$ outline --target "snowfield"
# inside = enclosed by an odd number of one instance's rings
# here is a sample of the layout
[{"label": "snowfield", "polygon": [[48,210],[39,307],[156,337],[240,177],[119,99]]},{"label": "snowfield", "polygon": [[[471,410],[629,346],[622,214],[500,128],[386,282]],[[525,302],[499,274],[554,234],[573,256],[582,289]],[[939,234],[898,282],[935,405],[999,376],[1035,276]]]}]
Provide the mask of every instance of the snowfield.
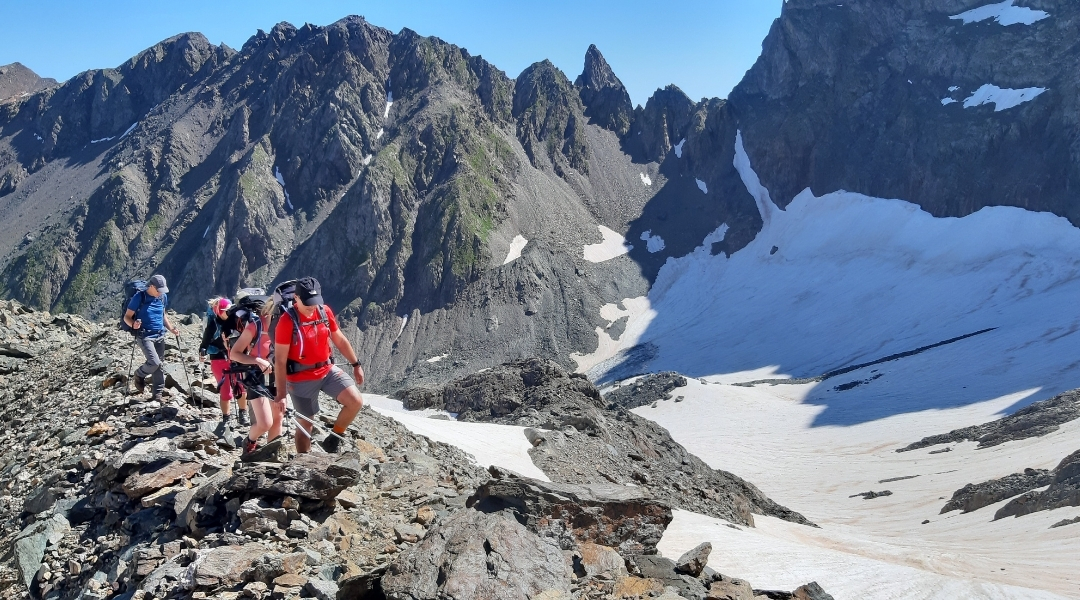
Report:
[{"label": "snowfield", "polygon": [[[898,449],[924,437],[992,420],[1080,384],[1080,231],[1062,217],[1007,207],[988,207],[962,218],[935,218],[911,203],[840,191],[816,197],[807,189],[780,210],[755,173],[738,135],[734,163],[762,215],[763,229],[749,245],[728,257],[708,250],[728,232],[722,225],[688,256],[667,259],[647,297],[629,298],[599,310],[608,325],[627,316],[626,328],[617,340],[598,327],[599,346],[593,353],[571,355],[593,380],[608,383],[641,373],[673,369],[688,376],[689,384],[676,392],[684,398],[634,410],[668,429],[675,439],[712,466],[744,477],[776,501],[806,515],[820,530],[756,515],[756,528],[735,527],[715,519],[678,510],[659,547],[671,559],[705,540],[714,543],[709,566],[765,589],[792,589],[814,579],[838,600],[868,598],[939,599],[1014,599],[1080,597],[1080,524],[1049,528],[1055,522],[1080,516],[1080,506],[992,521],[1005,500],[967,514],[938,512],[958,488],[1034,468],[1049,469],[1080,446],[1080,421],[1069,422],[1054,433],[979,450],[972,441],[898,453]],[[536,477],[521,428],[431,420],[380,401],[376,406],[414,431],[465,449],[482,465],[494,464]],[[603,226],[604,243],[585,247],[585,258],[598,262],[625,252],[625,240]],[[816,376],[866,363],[875,363],[821,380]],[[867,500],[857,494],[887,491],[892,494]]]}]

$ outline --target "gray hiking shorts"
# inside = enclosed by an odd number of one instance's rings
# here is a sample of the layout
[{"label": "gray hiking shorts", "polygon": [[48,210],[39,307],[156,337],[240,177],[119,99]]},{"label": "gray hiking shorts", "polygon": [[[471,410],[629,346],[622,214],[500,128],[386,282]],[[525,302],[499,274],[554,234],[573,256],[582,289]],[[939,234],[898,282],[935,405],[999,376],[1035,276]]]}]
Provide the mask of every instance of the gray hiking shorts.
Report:
[{"label": "gray hiking shorts", "polygon": [[301,414],[312,419],[319,411],[319,393],[323,392],[335,399],[348,388],[355,385],[353,378],[340,368],[335,365],[323,378],[309,381],[287,382],[287,390],[291,397],[294,409]]}]

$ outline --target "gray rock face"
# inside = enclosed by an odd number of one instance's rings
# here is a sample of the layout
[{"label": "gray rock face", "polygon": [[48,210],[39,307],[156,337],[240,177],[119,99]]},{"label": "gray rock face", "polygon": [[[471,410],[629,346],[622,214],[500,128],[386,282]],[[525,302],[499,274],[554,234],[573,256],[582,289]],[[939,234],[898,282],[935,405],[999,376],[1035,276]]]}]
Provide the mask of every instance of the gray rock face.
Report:
[{"label": "gray rock face", "polygon": [[621,408],[628,410],[653,403],[662,400],[671,400],[673,390],[688,385],[685,377],[677,373],[671,372],[663,372],[645,376],[631,384],[618,387],[607,393],[604,397],[610,408]]},{"label": "gray rock face", "polygon": [[645,578],[658,581],[664,588],[672,587],[677,590],[679,597],[695,600],[704,600],[707,594],[706,584],[695,578],[685,574],[681,574],[676,571],[676,564],[670,559],[659,556],[644,555],[646,556],[635,556],[630,559],[635,571]]},{"label": "gray rock face", "polygon": [[509,509],[531,531],[556,542],[562,549],[571,550],[584,541],[616,548],[624,554],[656,554],[656,546],[672,518],[671,508],[653,499],[640,489],[608,484],[585,486],[549,483],[529,478],[523,478],[493,469],[501,478],[491,480],[479,487],[475,495],[468,500],[467,505],[483,512],[496,512]]},{"label": "gray rock face", "polygon": [[529,600],[552,590],[569,595],[569,570],[560,550],[554,542],[537,535],[519,523],[507,513],[488,514],[466,510],[457,513],[435,529],[420,543],[402,555],[387,571],[382,580],[382,589],[389,600],[435,600],[441,598],[457,600]]},{"label": "gray rock face", "polygon": [[303,454],[286,463],[250,463],[238,469],[224,487],[225,492],[234,494],[246,492],[261,495],[292,496],[320,500],[333,499],[341,491],[359,482],[360,473],[356,455],[344,454],[340,456],[323,454]]},{"label": "gray rock face", "polygon": [[439,408],[458,414],[458,420],[488,420],[505,417],[524,407],[543,407],[554,403],[566,394],[579,398],[596,407],[602,406],[599,393],[591,383],[583,377],[568,373],[556,364],[542,359],[530,358],[499,365],[490,369],[452,381],[441,388],[411,388],[399,391],[397,395],[407,409]]},{"label": "gray rock face", "polygon": [[56,544],[67,532],[71,528],[68,522],[62,515],[53,515],[52,517],[30,524],[15,537],[13,549],[15,567],[19,572],[23,585],[30,587],[39,570],[46,547],[50,544]]},{"label": "gray rock face", "polygon": [[1019,517],[1028,514],[1039,511],[1072,506],[1080,506],[1080,449],[1063,459],[1055,469],[1051,472],[1052,478],[1048,488],[1040,492],[1029,492],[1014,499],[997,511],[994,516],[995,520],[1011,516]]},{"label": "gray rock face", "polygon": [[[981,4],[965,0],[846,3],[842,6],[820,0],[787,1],[763,44],[761,57],[728,98],[738,115],[748,153],[775,201],[782,207],[807,186],[817,193],[846,189],[879,197],[906,199],[939,216],[962,216],[988,205],[1006,205],[1050,211],[1076,221],[1079,207],[1066,190],[1078,169],[1072,145],[1078,126],[1076,66],[1080,56],[1074,44],[1080,24],[1080,8],[1068,3],[1028,3],[1032,10],[1046,10],[1046,17],[1029,25],[1004,26],[991,19],[971,23],[954,17]],[[972,106],[974,93],[986,84],[1008,89],[1046,88],[1038,97],[1013,107],[991,104]]]},{"label": "gray rock face", "polygon": [[984,424],[958,429],[945,434],[930,436],[896,451],[900,452],[909,451],[940,444],[955,443],[968,440],[977,441],[980,448],[990,447],[1011,441],[1043,436],[1058,430],[1061,424],[1080,418],[1080,391],[1070,390],[1048,399],[1034,403],[1017,411],[1010,415]]},{"label": "gray rock face", "polygon": [[531,359],[515,361],[449,382],[443,387],[408,388],[398,394],[408,408],[442,408],[459,413],[458,420],[494,422],[529,427],[526,433],[535,448],[529,452],[535,463],[554,481],[581,485],[600,484],[635,485],[647,490],[655,498],[676,507],[748,525],[753,524],[753,513],[769,515],[804,524],[812,524],[803,515],[775,503],[750,483],[730,473],[713,469],[673,440],[665,429],[624,409],[607,410],[594,385],[578,375],[568,374],[551,361]]},{"label": "gray rock face", "polygon": [[676,572],[682,573],[695,577],[700,576],[707,564],[709,556],[712,550],[712,544],[706,542],[686,552],[676,561],[675,568]]},{"label": "gray rock face", "polygon": [[1024,473],[1018,473],[979,484],[969,484],[954,493],[952,497],[941,510],[940,514],[960,509],[962,513],[970,512],[1008,498],[1013,497],[1033,489],[1049,485],[1054,479],[1052,472],[1042,469],[1025,469]]},{"label": "gray rock face", "polygon": [[597,124],[614,132],[621,137],[625,136],[629,129],[633,114],[633,107],[628,93],[623,85],[595,45],[590,45],[585,56],[584,70],[575,81],[582,103],[585,108],[584,114]]}]

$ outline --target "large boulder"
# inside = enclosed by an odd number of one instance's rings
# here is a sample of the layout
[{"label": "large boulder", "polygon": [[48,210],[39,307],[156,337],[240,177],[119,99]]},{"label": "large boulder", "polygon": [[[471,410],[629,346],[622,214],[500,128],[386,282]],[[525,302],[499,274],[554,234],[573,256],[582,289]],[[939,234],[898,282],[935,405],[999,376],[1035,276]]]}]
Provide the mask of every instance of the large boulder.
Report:
[{"label": "large boulder", "polygon": [[998,510],[995,514],[995,520],[1010,516],[1018,517],[1035,512],[1073,506],[1080,506],[1080,449],[1063,459],[1055,469],[1051,472],[1052,478],[1047,489],[1040,491],[1031,491],[1014,499]]},{"label": "large boulder", "polygon": [[487,514],[478,511],[464,510],[456,513],[434,529],[417,545],[404,552],[388,569],[382,580],[382,589],[389,600],[529,600],[545,593],[569,595],[570,570],[558,546],[551,540],[537,535],[519,523],[508,513]]},{"label": "large boulder", "polygon": [[318,453],[300,454],[288,463],[251,463],[239,468],[222,490],[230,494],[246,493],[275,496],[289,496],[320,500],[330,499],[346,488],[359,483],[361,466],[366,465],[366,461],[361,461],[359,454],[349,453],[341,455],[333,455]]},{"label": "large boulder", "polygon": [[499,477],[482,484],[466,504],[484,512],[511,511],[517,519],[532,531],[556,541],[561,548],[570,550],[585,542],[616,548],[624,554],[656,554],[656,547],[672,518],[671,508],[652,498],[641,488],[602,484],[582,485],[562,484],[527,478],[493,468],[492,472]]}]

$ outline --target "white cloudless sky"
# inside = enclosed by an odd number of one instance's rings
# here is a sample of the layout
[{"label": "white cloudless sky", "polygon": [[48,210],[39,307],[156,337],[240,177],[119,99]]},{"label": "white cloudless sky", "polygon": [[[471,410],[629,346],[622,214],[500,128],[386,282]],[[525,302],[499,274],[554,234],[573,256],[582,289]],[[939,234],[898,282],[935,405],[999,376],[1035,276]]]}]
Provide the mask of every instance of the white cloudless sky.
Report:
[{"label": "white cloudless sky", "polygon": [[437,36],[493,63],[513,78],[532,63],[548,58],[572,80],[582,71],[584,53],[590,44],[596,44],[628,89],[634,104],[643,104],[655,89],[674,83],[695,100],[704,97],[725,97],[758,57],[762,41],[781,9],[782,0],[686,0],[675,2],[632,0],[550,0],[546,2],[517,2],[486,0],[348,0],[190,0],[183,2],[164,0],[38,0],[0,0],[4,24],[0,42],[0,65],[19,61],[42,76],[65,80],[86,69],[116,67],[140,51],[177,33],[201,31],[211,42],[238,48],[259,29],[268,30],[278,23],[326,25],[352,13],[365,16],[369,22],[397,32],[406,27],[424,35]]}]

